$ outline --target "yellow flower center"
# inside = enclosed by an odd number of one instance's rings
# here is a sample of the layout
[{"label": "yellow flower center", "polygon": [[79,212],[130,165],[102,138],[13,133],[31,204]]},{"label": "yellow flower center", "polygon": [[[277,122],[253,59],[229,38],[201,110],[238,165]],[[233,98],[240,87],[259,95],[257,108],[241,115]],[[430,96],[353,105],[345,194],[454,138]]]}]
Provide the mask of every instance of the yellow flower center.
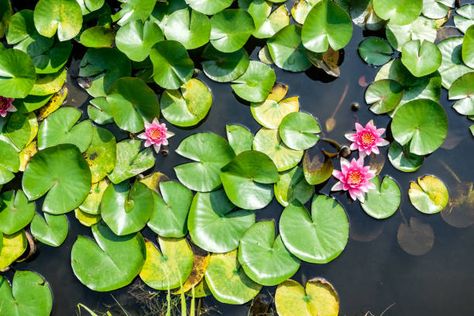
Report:
[{"label": "yellow flower center", "polygon": [[357,170],[353,170],[355,171],[352,171],[348,174],[347,181],[349,185],[357,185],[361,184],[362,180],[363,180],[363,176],[361,172]]},{"label": "yellow flower center", "polygon": [[363,145],[371,145],[373,144],[375,140],[375,136],[370,132],[363,132],[361,136],[361,140]]},{"label": "yellow flower center", "polygon": [[150,137],[155,140],[157,140],[162,139],[164,135],[163,134],[161,130],[159,129],[152,129],[150,132]]}]

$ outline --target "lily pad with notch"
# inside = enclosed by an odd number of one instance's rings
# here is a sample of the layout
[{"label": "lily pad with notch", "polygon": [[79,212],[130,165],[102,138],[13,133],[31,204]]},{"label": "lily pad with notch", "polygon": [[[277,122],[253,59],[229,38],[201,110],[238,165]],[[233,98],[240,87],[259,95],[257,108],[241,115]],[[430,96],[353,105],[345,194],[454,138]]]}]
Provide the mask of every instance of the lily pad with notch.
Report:
[{"label": "lily pad with notch", "polygon": [[2,75],[0,78],[0,96],[12,98],[23,98],[27,96],[33,87],[36,80],[36,75],[35,68],[31,59],[30,56],[23,52],[15,49],[4,49],[0,51],[0,72]]},{"label": "lily pad with notch", "polygon": [[24,193],[20,190],[16,191],[11,191],[3,192],[0,196],[0,233],[11,235],[19,231],[28,225],[31,221],[35,213],[35,203],[30,203]]},{"label": "lily pad with notch", "polygon": [[451,87],[452,83],[465,74],[474,71],[463,63],[462,55],[462,51],[463,37],[450,37],[438,43],[438,47],[442,55],[442,61],[441,65],[438,70],[441,75],[443,87],[447,89]]},{"label": "lily pad with notch", "polygon": [[422,165],[425,157],[414,154],[409,152],[409,145],[402,146],[395,141],[390,145],[388,153],[388,157],[393,167],[400,171],[407,172],[414,172],[419,169]]},{"label": "lily pad with notch", "polygon": [[295,72],[301,72],[309,69],[312,65],[307,56],[306,50],[302,43],[301,36],[301,27],[294,25],[288,25],[277,33],[267,41],[267,45],[271,58],[278,67],[285,70]]},{"label": "lily pad with notch", "polygon": [[441,64],[442,57],[440,51],[436,45],[428,41],[412,40],[412,41],[405,43],[402,48],[402,54],[401,61],[412,74],[417,77],[422,77],[430,74],[438,70]]},{"label": "lily pad with notch", "polygon": [[44,217],[37,212],[34,217],[30,227],[32,235],[39,241],[44,244],[48,245],[52,247],[58,247],[62,245],[66,239],[68,234],[69,228],[69,223],[68,219],[66,215],[52,215],[44,212]]},{"label": "lily pad with notch", "polygon": [[276,80],[276,75],[273,69],[267,65],[257,61],[250,61],[249,65],[245,73],[240,77],[233,81],[231,86],[236,95],[245,100],[251,102],[263,102],[267,97],[271,91]]},{"label": "lily pad with notch", "polygon": [[78,35],[81,30],[83,21],[81,8],[77,2],[73,0],[40,0],[36,5],[34,11],[34,23],[36,28],[40,34],[46,37],[52,37],[57,34],[59,41],[66,41],[71,39]]},{"label": "lily pad with notch", "polygon": [[94,126],[93,128],[91,144],[85,152],[84,156],[90,168],[92,177],[92,183],[97,183],[106,177],[114,169],[116,161],[116,140],[113,134],[106,129]]},{"label": "lily pad with notch", "polygon": [[385,20],[389,20],[389,23],[397,25],[405,25],[410,23],[414,21],[420,14],[422,10],[423,6],[423,0],[401,0],[396,2],[388,0],[373,0],[373,7],[376,14],[381,18]]},{"label": "lily pad with notch", "polygon": [[474,72],[463,75],[455,81],[454,81],[449,90],[449,99],[457,101],[453,104],[453,108],[459,113],[463,115],[472,116],[474,115],[474,88],[472,84],[474,79]]},{"label": "lily pad with notch", "polygon": [[180,42],[188,50],[194,49],[203,46],[209,42],[211,29],[211,23],[206,15],[190,8],[186,8],[177,10],[167,16],[166,21],[164,24],[163,29],[164,34],[168,40],[174,40]]},{"label": "lily pad with notch", "polygon": [[295,112],[289,114],[284,117],[279,127],[279,135],[285,145],[294,150],[305,150],[311,148],[318,142],[319,138],[317,134],[322,131],[318,122],[311,114],[302,112]]},{"label": "lily pad with notch", "polygon": [[314,187],[307,182],[304,176],[303,168],[297,166],[290,170],[284,172],[280,174],[280,177],[277,183],[275,183],[274,188],[275,196],[278,202],[284,207],[288,206],[291,202],[296,201],[301,202],[299,203],[304,204],[310,200],[314,193]]},{"label": "lily pad with notch", "polygon": [[445,185],[440,179],[435,176],[429,175],[418,178],[416,182],[412,181],[408,193],[412,205],[419,211],[426,214],[433,214],[438,213],[445,209],[449,202],[449,192]]},{"label": "lily pad with notch", "polygon": [[393,50],[388,41],[382,38],[372,36],[366,38],[359,44],[358,51],[360,56],[367,64],[376,66],[380,66],[386,63],[392,59]]},{"label": "lily pad with notch", "polygon": [[115,41],[117,48],[126,55],[130,59],[137,62],[143,61],[148,57],[153,46],[164,39],[163,33],[157,24],[151,21],[147,21],[143,22],[138,20],[129,23],[119,28],[116,34]]},{"label": "lily pad with notch", "polygon": [[251,150],[253,142],[254,136],[250,130],[246,127],[242,125],[236,124],[226,124],[226,133],[228,141],[234,152],[237,155],[245,151]]},{"label": "lily pad with notch", "polygon": [[377,114],[381,114],[388,113],[396,109],[400,103],[403,97],[403,88],[397,81],[389,79],[382,79],[374,82],[368,87],[365,93],[365,99],[366,103],[370,105],[370,109],[373,113]]},{"label": "lily pad with notch", "polygon": [[210,41],[211,45],[218,50],[225,53],[231,53],[240,49],[244,46],[251,35],[254,32],[255,28],[254,22],[251,15],[246,11],[242,9],[227,9],[218,13],[211,18],[211,26]]},{"label": "lily pad with notch", "polygon": [[203,70],[207,77],[218,82],[230,82],[242,76],[246,71],[250,63],[248,54],[244,48],[243,48],[231,53],[224,53],[217,50],[211,45],[209,43],[204,50],[202,55],[203,59],[202,64]]},{"label": "lily pad with notch", "polygon": [[385,176],[381,182],[378,176],[371,181],[375,184],[376,188],[367,192],[365,200],[361,205],[362,209],[370,216],[377,219],[385,219],[393,215],[398,209],[401,203],[401,192],[399,186],[395,180],[389,176]]}]

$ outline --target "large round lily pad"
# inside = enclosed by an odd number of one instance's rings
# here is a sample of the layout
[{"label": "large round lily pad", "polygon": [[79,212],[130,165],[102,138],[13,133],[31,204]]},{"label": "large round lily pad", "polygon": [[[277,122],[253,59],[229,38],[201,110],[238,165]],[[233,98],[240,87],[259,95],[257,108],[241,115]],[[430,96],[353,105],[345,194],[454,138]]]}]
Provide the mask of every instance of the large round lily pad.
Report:
[{"label": "large round lily pad", "polygon": [[253,210],[260,209],[268,205],[271,201],[273,197],[273,188],[272,184],[278,181],[279,176],[276,167],[270,158],[263,153],[256,151],[245,151],[236,156],[230,163],[223,167],[220,175],[224,189],[230,201],[239,207],[244,209]]},{"label": "large round lily pad", "polygon": [[422,77],[430,74],[436,71],[440,67],[442,59],[441,53],[436,45],[428,41],[413,40],[403,45],[402,50],[402,56],[401,61],[414,76],[418,77]]},{"label": "large round lily pad", "polygon": [[124,236],[116,236],[103,222],[92,226],[92,231],[95,241],[88,237],[82,236],[78,237],[72,248],[71,255],[71,263],[73,271],[79,281],[92,290],[102,292],[111,291],[125,286],[131,283],[140,272],[145,261],[145,244],[142,236],[140,233]]},{"label": "large round lily pad", "polygon": [[36,28],[40,34],[46,37],[53,37],[57,32],[58,39],[61,41],[66,41],[75,37],[81,30],[83,20],[81,8],[75,0],[41,0],[35,5],[34,16],[34,22]]},{"label": "large round lily pad", "polygon": [[311,114],[302,112],[293,112],[284,117],[279,127],[279,135],[285,145],[294,150],[305,150],[314,146],[320,138],[316,134],[322,132],[318,122]]},{"label": "large round lily pad", "polygon": [[31,59],[26,53],[15,49],[5,49],[0,51],[0,95],[4,97],[17,98],[23,98],[27,96],[33,87],[36,80],[35,68]]},{"label": "large round lily pad", "polygon": [[305,71],[312,65],[307,56],[306,50],[301,41],[301,27],[292,24],[287,26],[281,30],[270,39],[267,42],[269,52],[272,59],[278,67],[288,71],[297,72]]},{"label": "large round lily pad", "polygon": [[447,116],[443,108],[437,102],[426,99],[418,99],[407,103],[399,107],[395,113],[393,119],[391,126],[392,133],[395,140],[402,145],[409,144],[410,152],[417,155],[426,155],[431,153],[441,146],[447,135],[448,124],[447,120]]},{"label": "large round lily pad", "polygon": [[255,223],[255,213],[247,210],[236,210],[234,205],[230,202],[223,190],[220,190],[209,193],[197,193],[194,198],[191,206],[188,218],[188,227],[192,241],[198,246],[203,249],[212,252],[221,253],[233,250],[237,248],[241,238],[248,228]]},{"label": "large round lily pad", "polygon": [[3,192],[0,196],[0,232],[9,235],[16,233],[28,225],[31,221],[35,213],[35,203],[29,203],[27,198],[21,190],[15,191],[11,191]]},{"label": "large round lily pad", "polygon": [[206,282],[214,297],[220,302],[228,304],[243,304],[254,298],[261,291],[261,285],[258,284],[249,279],[238,262],[237,254],[237,250],[236,250],[222,254],[212,254],[206,271],[205,278]]},{"label": "large round lily pad", "polygon": [[401,0],[397,1],[383,0],[373,0],[373,7],[376,14],[381,18],[385,20],[390,20],[391,24],[405,25],[410,23],[416,19],[420,14],[422,10],[423,6],[423,0]]},{"label": "large round lily pad", "polygon": [[24,191],[29,200],[35,200],[46,195],[43,204],[43,211],[53,214],[64,214],[74,209],[80,205],[88,194],[91,187],[91,174],[87,163],[76,146],[68,144],[63,144],[40,151],[31,159],[24,172],[22,182],[23,191]]},{"label": "large round lily pad", "polygon": [[211,19],[211,26],[210,41],[213,46],[218,50],[225,53],[232,53],[242,48],[245,44],[255,29],[255,26],[251,15],[247,11],[240,9],[227,9],[215,15]]},{"label": "large round lily pad", "polygon": [[31,223],[30,229],[33,236],[39,241],[44,244],[48,245],[52,247],[57,247],[61,246],[66,239],[69,231],[69,225],[68,218],[65,214],[59,215],[52,215],[45,212],[44,217],[38,213],[36,213]]},{"label": "large round lily pad", "polygon": [[228,7],[232,4],[233,0],[186,0],[186,2],[190,7],[199,12],[203,13],[207,15],[213,15],[223,10]]},{"label": "large round lily pad", "polygon": [[129,23],[121,27],[117,32],[115,39],[115,43],[118,49],[126,55],[131,60],[139,62],[143,61],[148,57],[153,46],[164,39],[162,31],[157,24],[151,21],[147,21],[143,22],[138,20]]},{"label": "large round lily pad", "polygon": [[245,73],[249,65],[249,58],[248,54],[244,48],[231,53],[224,53],[217,50],[211,45],[207,45],[203,53],[204,62],[203,60],[202,63],[203,70],[207,77],[218,82],[229,82],[237,79]]},{"label": "large round lily pad", "polygon": [[411,182],[408,194],[411,202],[416,209],[425,214],[433,214],[441,212],[448,205],[449,199],[449,193],[444,183],[438,178],[432,175],[429,175],[418,178],[416,182]]},{"label": "large round lily pad", "polygon": [[321,264],[330,262],[340,255],[344,249],[348,241],[349,233],[349,222],[343,207],[334,199],[323,195],[316,195],[312,200],[311,215],[300,203],[291,203],[283,212],[280,219],[280,232],[283,241],[288,250],[294,255],[304,261]]},{"label": "large round lily pad", "polygon": [[237,79],[233,81],[231,86],[234,92],[241,98],[250,102],[263,102],[267,97],[271,91],[276,79],[276,75],[273,69],[267,65],[257,61],[251,61],[245,73]]},{"label": "large round lily pad", "polygon": [[384,219],[393,215],[399,207],[401,203],[401,191],[396,181],[389,176],[385,176],[381,182],[378,176],[371,181],[375,184],[376,188],[367,192],[365,200],[361,205],[362,209],[369,215],[377,219]]},{"label": "large round lily pad", "polygon": [[242,266],[245,272],[253,281],[266,286],[272,286],[277,285],[294,275],[300,266],[299,260],[294,257],[285,247],[280,236],[275,237],[275,223],[272,221],[263,221],[254,224],[245,234],[242,238],[240,243],[238,256],[239,262]]},{"label": "large round lily pad", "polygon": [[164,34],[168,40],[174,40],[180,42],[187,50],[195,49],[204,45],[209,42],[211,28],[211,24],[208,18],[205,14],[195,11],[190,8],[185,8],[183,9],[175,11],[166,17],[166,22],[163,27]]}]

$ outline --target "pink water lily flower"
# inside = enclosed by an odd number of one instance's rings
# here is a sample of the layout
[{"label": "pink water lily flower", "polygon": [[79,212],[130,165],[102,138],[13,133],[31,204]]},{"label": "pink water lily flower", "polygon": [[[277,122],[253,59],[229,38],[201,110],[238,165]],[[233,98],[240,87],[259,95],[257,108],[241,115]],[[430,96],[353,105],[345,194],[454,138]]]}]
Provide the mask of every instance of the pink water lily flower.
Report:
[{"label": "pink water lily flower", "polygon": [[389,145],[388,141],[381,137],[384,134],[385,130],[384,128],[377,128],[371,119],[364,127],[358,123],[355,124],[356,132],[354,133],[349,133],[344,136],[349,140],[353,142],[350,147],[351,150],[359,150],[360,156],[369,156],[371,153],[378,154],[380,153],[378,147]]},{"label": "pink water lily flower", "polygon": [[8,98],[0,96],[0,117],[6,117],[9,112],[16,112],[17,110],[15,106],[13,104],[14,99],[12,98]]},{"label": "pink water lily flower", "polygon": [[369,166],[364,166],[364,160],[361,156],[358,160],[354,159],[350,162],[342,157],[340,161],[341,167],[341,171],[337,170],[333,170],[333,176],[339,180],[331,189],[333,191],[338,191],[342,190],[347,191],[352,199],[355,200],[357,199],[363,203],[365,199],[365,193],[372,189],[375,189],[375,185],[371,181],[375,176],[375,170],[371,170]]},{"label": "pink water lily flower", "polygon": [[168,143],[168,139],[175,135],[168,130],[164,123],[159,123],[158,119],[154,119],[152,123],[145,122],[145,132],[138,135],[138,138],[145,140],[145,147],[153,146],[155,151],[155,152],[159,153],[162,145],[167,147]]}]

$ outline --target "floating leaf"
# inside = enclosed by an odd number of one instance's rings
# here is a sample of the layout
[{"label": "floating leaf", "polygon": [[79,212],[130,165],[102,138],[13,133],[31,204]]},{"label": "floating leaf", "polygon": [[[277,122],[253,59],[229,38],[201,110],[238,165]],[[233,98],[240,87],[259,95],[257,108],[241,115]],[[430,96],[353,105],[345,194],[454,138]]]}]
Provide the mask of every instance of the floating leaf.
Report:
[{"label": "floating leaf", "polygon": [[38,131],[38,124],[36,116],[34,113],[24,114],[20,110],[9,115],[8,120],[5,125],[3,129],[3,133],[8,139],[16,148],[20,150],[24,148],[29,144],[36,138]]},{"label": "floating leaf", "polygon": [[100,222],[101,218],[101,216],[99,215],[94,215],[84,212],[79,209],[75,209],[74,214],[77,220],[83,225],[87,227],[90,227]]},{"label": "floating leaf", "polygon": [[5,49],[0,51],[0,96],[12,98],[23,98],[27,96],[33,87],[36,80],[35,68],[30,57],[24,52],[14,49]]},{"label": "floating leaf", "polygon": [[179,239],[164,238],[158,237],[158,241],[160,250],[150,241],[146,241],[146,259],[140,274],[140,278],[150,287],[157,290],[170,290],[181,286],[186,281],[192,270],[194,257],[190,246],[185,238]]},{"label": "floating leaf", "polygon": [[425,40],[431,42],[435,42],[437,35],[437,27],[435,21],[421,16],[414,21],[409,24],[405,25],[397,25],[389,23],[386,28],[386,35],[387,39],[392,46],[399,51],[401,51],[402,46],[406,43],[412,40]]},{"label": "floating leaf", "polygon": [[465,4],[456,10],[456,14],[457,13],[454,17],[454,23],[456,27],[464,33],[465,33],[470,26],[474,24],[474,4]]},{"label": "floating leaf", "polygon": [[318,152],[318,154],[311,157],[307,151],[303,158],[303,169],[305,178],[308,184],[312,185],[316,185],[321,184],[327,181],[332,175],[333,169],[334,169],[332,160],[326,155],[322,152]]},{"label": "floating leaf", "polygon": [[240,77],[232,82],[231,86],[234,92],[241,98],[250,102],[263,102],[271,91],[276,79],[276,75],[273,69],[267,65],[257,61],[250,61],[249,65],[245,73]]},{"label": "floating leaf", "polygon": [[443,87],[447,89],[451,87],[452,83],[465,74],[474,71],[463,63],[462,56],[462,49],[463,37],[450,37],[438,43],[438,47],[442,55],[442,61],[441,65],[438,70],[441,75]]},{"label": "floating leaf", "polygon": [[270,38],[290,23],[289,14],[285,5],[278,6],[272,13],[272,4],[264,0],[251,1],[249,0],[239,0],[239,7],[247,11],[252,16],[255,26],[255,30],[252,35],[256,38]]},{"label": "floating leaf", "polygon": [[345,47],[349,42],[352,36],[352,22],[350,17],[346,11],[333,1],[327,0],[321,0],[310,11],[305,20],[302,30],[302,41],[304,46],[309,50],[318,53],[326,52],[330,47],[336,51]]},{"label": "floating leaf", "polygon": [[404,251],[411,255],[418,256],[424,255],[429,252],[432,248],[434,244],[434,238],[435,238],[433,229],[430,224],[426,223],[419,219],[411,216],[409,223],[401,223],[398,229],[397,235],[397,239],[400,246]]},{"label": "floating leaf", "polygon": [[179,165],[174,168],[176,175],[180,182],[190,189],[195,191],[204,192],[212,191],[220,186],[221,182],[219,174],[221,168],[231,161],[235,155],[232,149],[225,139],[216,134],[210,133],[199,133],[190,136],[183,140],[175,151],[182,156],[195,161],[195,162]]},{"label": "floating leaf", "polygon": [[294,25],[288,25],[267,41],[268,49],[272,59],[277,66],[287,71],[298,72],[304,71],[311,67],[311,63],[307,57],[306,50],[303,45],[301,39],[301,27]]},{"label": "floating leaf", "polygon": [[210,43],[218,50],[225,53],[232,53],[242,48],[245,44],[255,29],[254,23],[251,15],[247,12],[241,9],[227,9],[218,13],[211,18],[211,24]]},{"label": "floating leaf", "polygon": [[351,3],[350,12],[354,24],[361,27],[365,30],[373,31],[377,31],[383,28],[385,23],[381,18],[376,15],[373,6],[373,0],[361,0],[359,1],[354,1]]},{"label": "floating leaf", "polygon": [[0,155],[2,158],[0,161],[0,185],[10,182],[14,177],[14,173],[18,172],[20,165],[20,161],[17,153],[15,149],[11,144],[6,142],[7,141],[0,140]]},{"label": "floating leaf", "polygon": [[397,81],[389,79],[383,79],[373,82],[367,89],[365,93],[365,100],[367,104],[371,105],[370,108],[371,111],[376,114],[381,114],[388,113],[396,109],[396,108],[400,103],[402,99],[403,95],[403,88]]},{"label": "floating leaf", "polygon": [[454,103],[453,107],[459,114],[471,116],[474,115],[474,88],[472,84],[474,79],[474,72],[471,72],[464,75],[456,80],[451,86],[449,90],[449,100],[458,100]]},{"label": "floating leaf", "polygon": [[121,2],[121,10],[116,13],[112,16],[114,22],[122,26],[134,21],[139,20],[145,21],[151,14],[156,4],[156,0],[129,0]]},{"label": "floating leaf", "polygon": [[224,190],[219,190],[208,193],[197,193],[194,197],[190,210],[188,220],[188,227],[191,238],[194,244],[207,251],[221,253],[233,250],[237,248],[241,238],[250,226],[255,223],[255,213],[247,210],[235,210],[235,207],[226,196]]},{"label": "floating leaf", "polygon": [[72,247],[71,256],[71,265],[74,273],[81,283],[95,291],[103,292],[110,291],[121,288],[131,283],[140,272],[145,261],[145,244],[142,235],[139,233],[126,236],[116,236],[108,227],[101,223],[91,227],[95,241],[86,236],[79,236]]},{"label": "floating leaf", "polygon": [[211,90],[201,81],[194,78],[183,84],[179,90],[167,90],[162,94],[161,99],[162,114],[167,121],[174,125],[181,127],[188,127],[196,125],[206,117],[211,107],[213,100]]},{"label": "floating leaf", "polygon": [[23,230],[11,235],[5,235],[1,238],[0,247],[0,271],[5,270],[19,258],[21,257],[27,248],[27,239],[24,230]]},{"label": "floating leaf", "polygon": [[427,41],[413,40],[403,45],[402,50],[402,54],[401,61],[414,76],[418,77],[422,77],[430,74],[436,71],[440,66],[442,57],[440,52],[437,46],[432,43]]},{"label": "floating leaf", "polygon": [[423,0],[423,5],[422,14],[427,17],[433,19],[440,19],[446,17],[450,9],[454,7],[455,1],[456,0]]},{"label": "floating leaf", "polygon": [[155,165],[155,161],[151,147],[140,151],[141,145],[141,141],[128,139],[117,144],[116,153],[116,162],[115,167],[112,172],[108,176],[112,183],[116,184],[133,177],[151,168]]},{"label": "floating leaf", "polygon": [[210,261],[205,275],[205,279],[214,297],[220,302],[228,304],[243,304],[253,299],[261,290],[261,286],[249,279],[239,264],[237,257],[237,250],[235,250],[230,252],[222,254],[211,254]]},{"label": "floating leaf", "polygon": [[251,150],[253,142],[254,136],[248,128],[244,126],[237,124],[226,124],[226,132],[228,141],[234,152],[237,155],[245,151]]},{"label": "floating leaf", "polygon": [[275,197],[280,204],[285,207],[289,205],[292,201],[297,201],[304,204],[310,200],[314,193],[314,187],[307,183],[304,176],[302,168],[296,167],[279,175],[281,176],[278,181],[274,186]]},{"label": "floating leaf", "polygon": [[185,8],[183,9],[174,11],[174,12],[167,16],[163,29],[165,35],[168,40],[174,40],[180,42],[187,50],[195,49],[204,45],[209,42],[211,29],[211,24],[208,18],[205,14],[195,11],[190,8]]},{"label": "floating leaf", "polygon": [[153,46],[164,39],[162,31],[157,24],[151,21],[147,21],[143,22],[138,20],[129,23],[121,27],[117,32],[115,39],[116,47],[122,52],[131,60],[139,62],[143,61],[148,57]]},{"label": "floating leaf", "polygon": [[116,140],[112,133],[106,129],[94,126],[92,134],[92,139],[90,145],[84,154],[84,156],[90,168],[92,177],[92,183],[96,183],[105,178],[107,174],[111,172],[114,169],[116,160]]},{"label": "floating leaf", "polygon": [[199,297],[196,295],[196,291],[200,284],[205,284],[204,280],[205,272],[207,268],[210,258],[209,253],[202,251],[195,247],[194,249],[193,247],[194,253],[193,268],[191,273],[182,286],[176,291],[172,294],[179,294],[188,292],[193,297]]},{"label": "floating leaf", "polygon": [[381,18],[385,20],[390,20],[390,24],[401,25],[405,25],[410,23],[414,21],[420,14],[422,10],[423,6],[423,0],[402,0],[395,2],[388,0],[373,0],[373,7],[376,14]]},{"label": "floating leaf", "polygon": [[35,5],[34,16],[34,22],[36,28],[40,34],[46,37],[53,37],[57,32],[58,39],[61,41],[67,41],[79,34],[83,21],[81,8],[75,0],[41,0]]},{"label": "floating leaf", "polygon": [[76,0],[80,6],[82,11],[83,15],[86,15],[92,12],[96,11],[100,9],[104,6],[105,0]]},{"label": "floating leaf", "polygon": [[243,75],[246,71],[249,65],[249,57],[247,52],[243,48],[232,53],[224,53],[217,50],[211,45],[207,45],[203,53],[204,62],[202,61],[203,72],[211,79],[218,82],[229,82],[235,80]]},{"label": "floating leaf", "polygon": [[244,271],[253,281],[266,286],[274,286],[284,281],[294,275],[300,266],[299,260],[292,256],[284,246],[280,236],[275,237],[275,225],[274,221],[263,221],[256,223],[250,227],[242,238],[240,243],[238,256],[239,262],[242,266]]},{"label": "floating leaf", "polygon": [[68,144],[63,144],[40,151],[32,157],[23,175],[22,184],[23,190],[29,200],[36,200],[46,194],[43,204],[43,211],[53,214],[64,214],[76,208],[81,204],[88,194],[91,187],[91,174],[87,163],[76,146]]},{"label": "floating leaf", "polygon": [[56,73],[37,76],[37,79],[33,87],[30,91],[30,95],[43,96],[47,96],[59,92],[64,85],[66,80],[67,74],[66,69],[62,69]]},{"label": "floating leaf", "polygon": [[463,42],[462,47],[462,58],[465,64],[470,67],[474,69],[474,26],[470,26],[466,31],[465,33]]},{"label": "floating leaf", "polygon": [[51,97],[50,95],[50,97],[47,103],[47,104],[40,108],[40,110],[37,117],[39,121],[41,121],[48,117],[51,114],[61,107],[65,101],[68,95],[68,91],[67,87],[63,86],[63,88]]},{"label": "floating leaf", "polygon": [[322,264],[330,262],[340,255],[347,243],[349,235],[349,222],[346,214],[343,208],[335,199],[322,195],[317,195],[313,198],[311,216],[302,204],[290,204],[283,212],[280,219],[280,232],[283,241],[288,250],[294,255],[303,261]]},{"label": "floating leaf", "polygon": [[320,138],[316,134],[321,132],[319,124],[315,118],[310,114],[302,112],[293,112],[284,117],[279,127],[279,135],[286,146],[295,150],[305,150],[314,146]]},{"label": "floating leaf", "polygon": [[393,50],[388,41],[382,38],[376,37],[368,37],[363,40],[359,45],[358,50],[360,56],[367,64],[376,66],[380,66],[388,62],[392,58]]},{"label": "floating leaf", "polygon": [[203,13],[207,15],[213,15],[219,12],[220,12],[228,7],[232,4],[233,0],[186,0],[186,2],[190,7],[199,12]]},{"label": "floating leaf", "polygon": [[100,26],[95,26],[85,30],[81,33],[79,41],[83,46],[88,47],[97,48],[108,47],[112,47],[114,42],[115,34],[112,29],[108,27]]},{"label": "floating leaf", "polygon": [[92,215],[96,215],[100,214],[100,204],[102,200],[103,195],[105,191],[109,185],[107,180],[104,179],[99,182],[92,184],[91,189],[87,197],[79,207],[82,212]]},{"label": "floating leaf", "polygon": [[378,176],[371,181],[375,184],[376,188],[368,191],[365,200],[361,205],[362,209],[370,216],[377,219],[384,219],[393,215],[398,209],[401,203],[401,194],[400,189],[396,181],[389,176],[385,176],[381,182]]},{"label": "floating leaf", "polygon": [[425,214],[433,214],[441,212],[448,205],[449,199],[449,193],[444,183],[439,178],[429,175],[418,178],[416,182],[411,182],[408,194],[409,194],[410,201],[416,209]]},{"label": "floating leaf", "polygon": [[388,153],[388,157],[393,167],[401,171],[406,172],[414,172],[419,169],[422,165],[424,160],[424,156],[419,156],[415,154],[410,153],[408,146],[409,145],[403,146],[398,143],[394,141],[390,146]]},{"label": "floating leaf", "polygon": [[58,247],[62,245],[67,237],[69,228],[69,224],[68,219],[66,215],[52,215],[45,213],[44,218],[38,212],[34,217],[30,227],[32,235],[38,240],[42,243],[54,247]]},{"label": "floating leaf", "polygon": [[9,235],[11,235],[19,231],[28,225],[31,221],[35,213],[35,203],[29,203],[27,198],[21,190],[15,191],[11,191],[3,192],[0,196],[0,232]]}]

